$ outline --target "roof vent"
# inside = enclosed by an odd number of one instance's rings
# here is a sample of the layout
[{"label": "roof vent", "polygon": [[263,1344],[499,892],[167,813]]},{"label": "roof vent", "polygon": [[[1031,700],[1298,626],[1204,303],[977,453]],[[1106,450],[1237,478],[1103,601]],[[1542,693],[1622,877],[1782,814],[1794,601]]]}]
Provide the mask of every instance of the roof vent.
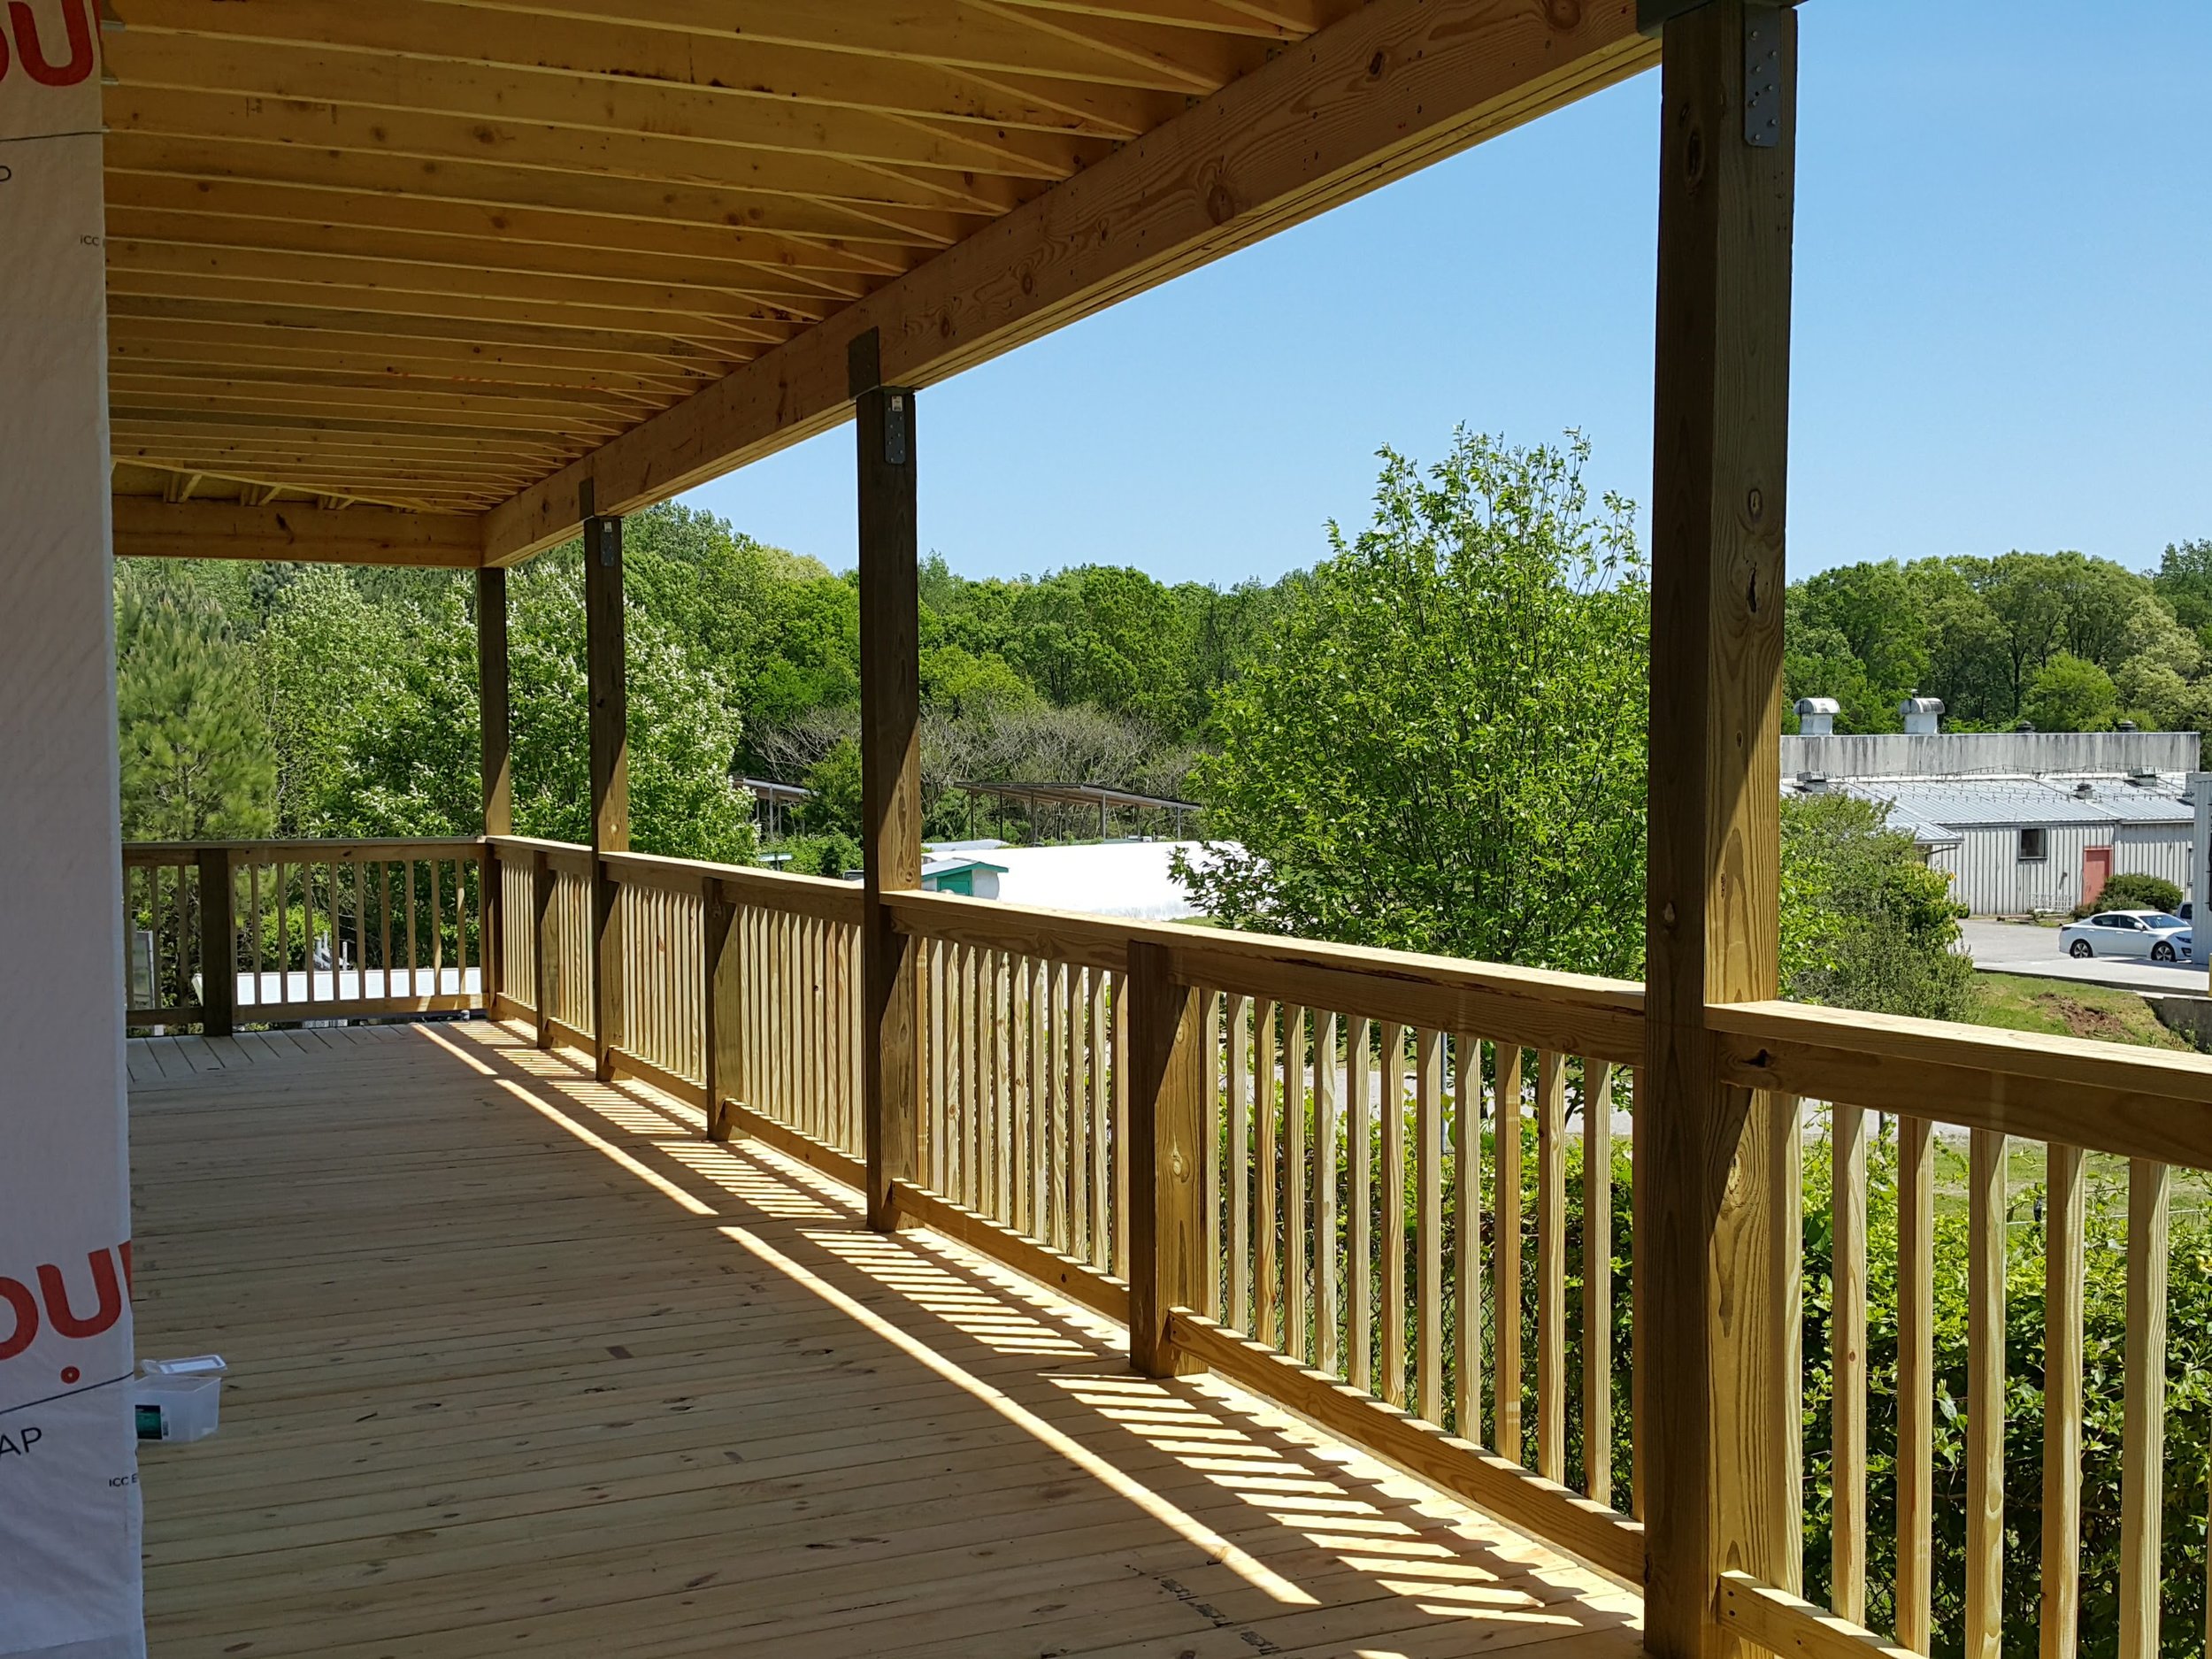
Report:
[{"label": "roof vent", "polygon": [[1939,732],[1940,718],[1946,710],[1941,699],[1915,695],[1902,700],[1898,707],[1904,722],[1904,730],[1909,734],[1935,734]]},{"label": "roof vent", "polygon": [[1832,736],[1834,718],[1839,711],[1839,703],[1835,699],[1821,695],[1798,699],[1794,707],[1800,720],[1800,734],[1807,736]]},{"label": "roof vent", "polygon": [[2134,733],[2140,729],[2137,722],[2130,719],[2121,719],[2116,723],[2115,730],[2123,733]]},{"label": "roof vent", "polygon": [[1799,772],[1795,780],[1801,792],[1810,794],[1824,793],[1829,783],[1828,776],[1824,772],[1815,770],[1807,770]]},{"label": "roof vent", "polygon": [[2091,798],[2093,794],[2093,785],[2086,780],[2078,782],[2074,787],[2073,793],[2077,798]]}]

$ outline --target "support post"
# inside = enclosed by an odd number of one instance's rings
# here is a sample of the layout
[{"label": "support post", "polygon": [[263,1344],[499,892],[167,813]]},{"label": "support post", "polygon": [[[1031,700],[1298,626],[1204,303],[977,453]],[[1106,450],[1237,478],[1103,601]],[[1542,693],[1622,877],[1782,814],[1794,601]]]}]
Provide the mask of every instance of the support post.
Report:
[{"label": "support post", "polygon": [[718,880],[710,880],[706,890],[703,912],[703,1056],[708,1137],[723,1141],[732,1138],[732,1121],[726,1109],[743,1073],[738,1047],[742,1027],[741,996],[741,951],[733,946],[735,910]]},{"label": "support post", "polygon": [[613,1051],[622,1041],[623,995],[619,887],[604,869],[602,855],[629,849],[626,735],[626,698],[621,518],[596,514],[588,481],[582,491],[592,816],[594,1044],[597,1077],[603,1082],[613,1078]]},{"label": "support post", "polygon": [[1124,987],[1127,1003],[1128,1114],[1130,1338],[1132,1368],[1153,1378],[1190,1374],[1205,1367],[1170,1340],[1167,1316],[1178,1306],[1195,1310],[1202,1305],[1202,1276],[1216,1270],[1202,1228],[1201,1179],[1208,1071],[1200,995],[1174,979],[1171,953],[1162,944],[1132,942]]},{"label": "support post", "polygon": [[536,1048],[549,1052],[554,1046],[553,1030],[554,1005],[558,979],[557,932],[553,920],[553,907],[557,879],[545,850],[541,847],[532,851],[533,925],[534,928]]},{"label": "support post", "polygon": [[506,571],[486,566],[477,571],[476,597],[482,831],[488,841],[480,867],[483,989],[487,1010],[495,1010],[503,981],[507,926],[499,855],[488,838],[512,834]]},{"label": "support post", "polygon": [[230,1036],[234,1029],[237,952],[230,855],[227,848],[206,848],[196,854],[199,892],[202,1029],[205,1037]]},{"label": "support post", "polygon": [[892,1183],[915,1179],[921,1085],[919,972],[915,944],[895,926],[883,895],[921,887],[918,526],[913,393],[881,384],[877,334],[872,330],[853,342],[848,363],[857,441],[859,629],[864,860],[861,947],[865,1006],[863,1047],[863,1097],[869,1225],[881,1232],[895,1228]]},{"label": "support post", "polygon": [[1778,780],[1797,29],[1793,12],[1746,0],[1710,0],[1665,21],[1655,380],[1647,962],[1647,1102],[1640,1098],[1639,1265],[1648,1300],[1646,1419],[1638,1448],[1647,1539],[1646,1651],[1671,1659],[1733,1659],[1743,1648],[1716,1617],[1717,1575],[1739,1569],[1787,1590],[1800,1580],[1799,1470],[1790,1464],[1799,1383],[1788,1371],[1787,1287],[1776,1282],[1773,1233],[1789,1210],[1775,1189],[1770,1135],[1795,1132],[1768,1103],[1721,1081],[1706,1005],[1770,998],[1778,991]]}]

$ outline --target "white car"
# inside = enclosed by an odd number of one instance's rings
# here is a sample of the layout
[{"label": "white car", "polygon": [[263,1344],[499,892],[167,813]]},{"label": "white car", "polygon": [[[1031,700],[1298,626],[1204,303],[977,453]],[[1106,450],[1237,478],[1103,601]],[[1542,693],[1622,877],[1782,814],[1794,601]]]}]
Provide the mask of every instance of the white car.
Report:
[{"label": "white car", "polygon": [[2180,918],[2153,910],[2120,910],[2098,913],[2061,929],[2060,948],[2072,957],[2136,957],[2171,963],[2186,958],[2190,924]]}]

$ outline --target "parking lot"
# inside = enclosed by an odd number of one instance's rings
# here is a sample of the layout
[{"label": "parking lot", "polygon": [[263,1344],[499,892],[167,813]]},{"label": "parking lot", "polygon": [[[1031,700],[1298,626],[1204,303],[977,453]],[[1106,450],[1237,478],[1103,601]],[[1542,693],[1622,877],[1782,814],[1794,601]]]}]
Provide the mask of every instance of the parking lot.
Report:
[{"label": "parking lot", "polygon": [[2144,960],[2096,958],[2078,961],[2062,953],[2057,927],[1971,919],[1960,925],[1967,949],[1979,969],[2138,991],[2206,994],[2208,972],[2202,963],[2157,964]]}]

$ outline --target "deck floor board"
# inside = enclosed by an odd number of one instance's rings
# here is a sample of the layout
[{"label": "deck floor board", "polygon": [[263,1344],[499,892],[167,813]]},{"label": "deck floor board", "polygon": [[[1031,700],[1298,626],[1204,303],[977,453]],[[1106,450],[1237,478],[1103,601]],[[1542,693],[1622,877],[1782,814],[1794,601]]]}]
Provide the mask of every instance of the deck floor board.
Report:
[{"label": "deck floor board", "polygon": [[501,1025],[469,1024],[132,1042],[137,1316],[143,1354],[221,1351],[233,1366],[215,1440],[144,1451],[148,1620],[153,1654],[451,1659],[489,1654],[837,1655],[1428,1655],[1512,1650],[1540,1659],[1626,1659],[1638,1650],[1636,1597],[1212,1379],[1154,1383],[1130,1375],[1114,1326],[933,1234],[871,1235],[852,1193],[758,1147],[702,1141],[697,1111],[632,1082],[608,1086]]}]

